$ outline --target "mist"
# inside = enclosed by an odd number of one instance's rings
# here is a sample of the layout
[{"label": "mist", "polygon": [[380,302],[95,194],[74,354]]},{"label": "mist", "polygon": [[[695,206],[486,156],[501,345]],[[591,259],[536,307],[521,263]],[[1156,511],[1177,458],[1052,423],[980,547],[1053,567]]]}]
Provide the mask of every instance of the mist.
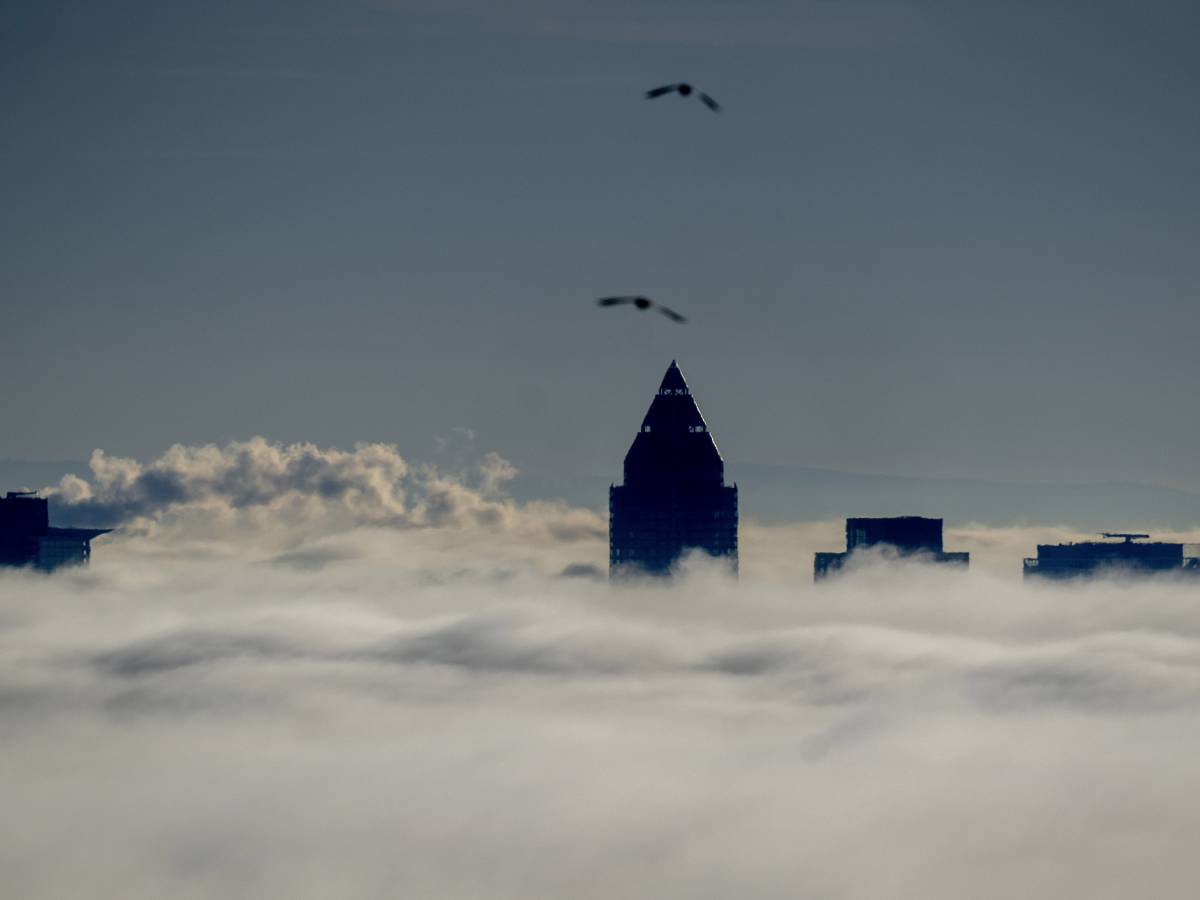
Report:
[{"label": "mist", "polygon": [[[1021,550],[1054,530],[948,529],[946,546],[984,554],[967,573],[871,557],[844,578],[813,586],[808,548],[837,549],[835,525],[743,527],[743,578],[736,582],[702,558],[689,559],[675,581],[608,585],[603,525],[566,506],[515,504],[495,482],[437,473],[503,515],[351,515],[339,490],[290,487],[230,514],[223,490],[197,489],[164,505],[137,503],[125,531],[97,540],[91,567],[51,575],[0,573],[0,781],[6,801],[0,861],[12,897],[527,897],[531,896],[832,897],[1190,896],[1200,870],[1191,847],[1199,778],[1185,756],[1200,735],[1200,616],[1195,585],[1170,580],[1025,587],[1016,576]],[[91,482],[74,495],[95,502],[138,496]]]}]

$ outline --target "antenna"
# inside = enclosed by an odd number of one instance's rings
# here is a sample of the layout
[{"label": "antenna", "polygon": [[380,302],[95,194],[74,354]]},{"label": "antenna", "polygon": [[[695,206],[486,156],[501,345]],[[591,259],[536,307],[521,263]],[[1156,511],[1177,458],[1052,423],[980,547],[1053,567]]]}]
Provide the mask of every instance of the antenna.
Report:
[{"label": "antenna", "polygon": [[1111,533],[1105,532],[1100,535],[1106,538],[1123,538],[1126,544],[1131,543],[1137,539],[1149,539],[1150,534],[1126,533]]}]

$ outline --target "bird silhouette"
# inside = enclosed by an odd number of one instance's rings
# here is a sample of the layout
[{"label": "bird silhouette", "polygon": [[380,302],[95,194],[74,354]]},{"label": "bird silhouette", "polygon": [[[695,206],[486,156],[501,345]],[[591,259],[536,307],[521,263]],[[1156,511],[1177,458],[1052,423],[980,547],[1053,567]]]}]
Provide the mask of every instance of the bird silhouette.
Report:
[{"label": "bird silhouette", "polygon": [[612,296],[598,299],[597,304],[602,307],[609,307],[621,305],[632,305],[643,311],[653,308],[673,321],[683,323],[687,321],[684,316],[643,296]]},{"label": "bird silhouette", "polygon": [[721,107],[711,96],[703,92],[697,91],[690,83],[677,83],[657,87],[646,92],[645,99],[654,99],[673,92],[685,97],[695,93],[700,101],[706,105],[711,111],[719,112]]}]

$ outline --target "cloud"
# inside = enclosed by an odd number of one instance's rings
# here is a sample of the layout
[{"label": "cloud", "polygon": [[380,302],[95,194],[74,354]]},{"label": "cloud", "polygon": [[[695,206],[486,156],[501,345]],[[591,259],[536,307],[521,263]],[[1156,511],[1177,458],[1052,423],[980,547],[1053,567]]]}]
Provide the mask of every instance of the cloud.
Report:
[{"label": "cloud", "polygon": [[[839,551],[845,548],[845,520],[819,521],[780,525],[761,523],[743,504],[740,540],[743,570],[758,578],[784,583],[811,579],[813,570],[813,554],[819,551]],[[999,527],[972,522],[948,524],[944,530],[945,550],[970,552],[970,570],[1013,581],[1021,580],[1023,558],[1036,555],[1036,545],[1098,540],[1097,534],[1066,525],[1028,525]],[[1198,536],[1196,531],[1185,532],[1151,526],[1155,540],[1196,544]],[[1189,556],[1194,551],[1185,547]]]},{"label": "cloud", "polygon": [[[1200,610],[1193,585],[1162,582],[1028,589],[982,572],[955,574],[882,562],[829,585],[726,577],[697,560],[674,584],[610,584],[591,578],[560,578],[556,566],[523,567],[503,529],[353,529],[341,537],[366,544],[352,557],[320,566],[260,565],[253,556],[196,557],[178,547],[159,555],[98,551],[94,566],[49,577],[0,572],[0,704],[4,749],[0,882],[12,896],[161,896],[383,896],[491,897],[664,895],[677,897],[914,896],[945,898],[1188,896],[1200,872],[1191,844],[1200,778],[1180,753],[1200,737]],[[481,542],[441,558],[428,553],[435,536],[453,546],[470,532]],[[505,560],[512,577],[494,577]]]},{"label": "cloud", "polygon": [[90,478],[65,478],[55,499],[63,515],[122,517],[126,532],[98,541],[91,567],[55,573],[0,572],[0,792],[0,887],[13,896],[189,897],[562,896],[788,897],[1066,897],[1189,896],[1200,873],[1191,844],[1200,779],[1179,751],[1200,739],[1200,613],[1195,584],[1167,581],[1024,586],[1018,562],[1035,542],[1072,536],[1064,529],[948,529],[947,546],[978,554],[969,572],[873,558],[835,582],[811,584],[811,551],[838,548],[843,523],[743,527],[741,581],[702,558],[688,559],[677,581],[608,584],[603,520],[562,504],[516,503],[504,494],[513,466],[491,454],[459,472],[411,464],[388,444],[340,450],[255,441],[177,448],[147,462],[93,455]]},{"label": "cloud", "polygon": [[92,660],[98,669],[106,674],[121,677],[135,677],[157,674],[190,666],[209,664],[240,657],[267,658],[299,654],[299,650],[286,641],[268,633],[254,634],[191,630],[175,630],[165,635],[136,641],[96,655]]},{"label": "cloud", "polygon": [[552,503],[518,503],[505,495],[504,485],[517,474],[514,466],[493,452],[465,473],[449,473],[431,465],[410,465],[392,444],[358,444],[351,450],[318,447],[310,443],[276,444],[259,437],[222,445],[175,446],[151,462],[110,456],[98,449],[91,454],[89,479],[69,474],[50,492],[56,522],[69,525],[122,526],[127,534],[151,537],[159,545],[173,541],[205,539],[227,545],[275,546],[280,563],[312,566],[356,555],[352,550],[313,543],[357,528],[504,532],[536,542],[595,541],[607,532],[597,514]]}]

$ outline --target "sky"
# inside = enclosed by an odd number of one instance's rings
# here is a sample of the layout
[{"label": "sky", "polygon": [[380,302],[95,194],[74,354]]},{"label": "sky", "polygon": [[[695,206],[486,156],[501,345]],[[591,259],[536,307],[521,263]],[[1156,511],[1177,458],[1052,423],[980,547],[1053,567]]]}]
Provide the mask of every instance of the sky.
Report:
[{"label": "sky", "polygon": [[[526,470],[613,477],[665,367],[677,357],[728,460],[853,471],[1031,481],[1133,480],[1197,490],[1195,405],[1200,156],[1195,3],[663,2],[336,0],[189,3],[17,1],[0,32],[0,225],[4,352],[0,357],[0,458],[84,460],[94,450],[146,459],[172,446],[266,439],[349,448],[359,441],[392,442],[411,460],[436,460],[463,439]],[[593,299],[611,293],[646,293],[689,316],[685,326],[629,309],[597,310]],[[687,78],[723,102],[720,116],[680,97],[643,101],[645,88]]]}]

